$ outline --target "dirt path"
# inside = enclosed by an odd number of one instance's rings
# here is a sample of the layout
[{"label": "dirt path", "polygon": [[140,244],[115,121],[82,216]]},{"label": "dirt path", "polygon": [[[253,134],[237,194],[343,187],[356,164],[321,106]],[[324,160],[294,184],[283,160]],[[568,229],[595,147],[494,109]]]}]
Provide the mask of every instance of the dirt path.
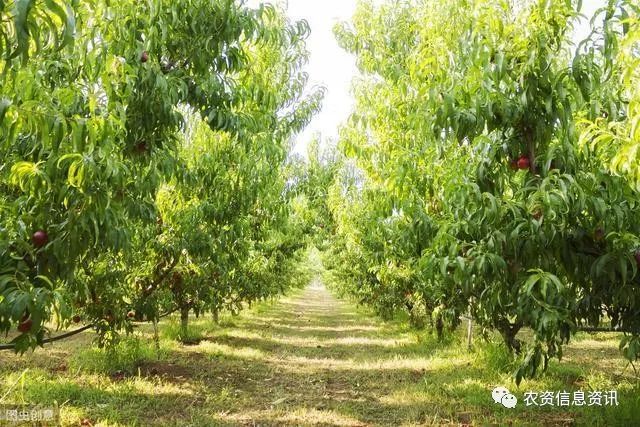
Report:
[{"label": "dirt path", "polygon": [[333,297],[321,283],[315,282],[295,297],[283,300],[273,307],[255,314],[243,317],[209,341],[188,349],[196,358],[198,353],[219,353],[221,357],[213,372],[206,375],[211,381],[208,385],[214,388],[222,379],[229,392],[229,408],[215,416],[221,422],[254,424],[314,424],[359,426],[373,423],[395,425],[402,420],[421,418],[420,409],[415,407],[408,411],[405,402],[394,401],[393,394],[398,385],[421,382],[424,371],[424,360],[406,357],[417,349],[408,337],[370,317],[361,315],[350,305]]},{"label": "dirt path", "polygon": [[586,337],[568,347],[562,364],[552,363],[549,374],[523,385],[517,392],[520,399],[525,390],[566,390],[595,388],[620,391],[621,407],[519,408],[512,410],[497,406],[491,399],[491,389],[497,385],[514,387],[504,354],[498,344],[481,343],[475,352],[467,352],[463,332],[442,343],[427,332],[410,331],[404,322],[384,322],[331,295],[323,285],[317,282],[276,303],[259,305],[235,317],[224,317],[220,325],[214,325],[209,316],[192,320],[193,333],[203,339],[196,345],[182,345],[175,340],[180,325],[177,318],[161,322],[161,353],[155,352],[150,325],[143,325],[111,355],[90,345],[93,335],[89,332],[22,356],[0,352],[0,394],[8,402],[61,405],[63,426],[300,426],[531,425],[636,425],[640,403],[638,389],[631,380],[619,381],[627,366],[617,351],[617,341],[608,337]]},{"label": "dirt path", "polygon": [[88,332],[22,356],[0,353],[0,391],[25,379],[24,386],[14,388],[6,401],[31,402],[47,405],[62,404],[62,424],[66,426],[301,426],[350,426],[431,424],[434,404],[415,398],[425,387],[424,378],[430,346],[417,342],[416,335],[395,323],[385,323],[332,296],[318,281],[275,303],[258,305],[235,316],[222,317],[220,325],[215,325],[208,316],[190,320],[191,331],[202,339],[195,345],[183,345],[176,341],[179,325],[177,317],[160,323],[161,354],[156,353],[151,326],[144,324],[110,356],[103,351],[91,346],[92,334]]}]

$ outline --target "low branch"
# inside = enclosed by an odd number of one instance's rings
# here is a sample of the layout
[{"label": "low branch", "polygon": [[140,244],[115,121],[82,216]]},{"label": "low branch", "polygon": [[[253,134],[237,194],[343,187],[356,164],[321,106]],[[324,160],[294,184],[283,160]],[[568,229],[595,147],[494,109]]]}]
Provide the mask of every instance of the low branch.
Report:
[{"label": "low branch", "polygon": [[176,266],[180,260],[180,256],[176,256],[168,268],[154,281],[144,290],[147,296],[153,292],[166,278],[173,270]]},{"label": "low branch", "polygon": [[[95,323],[87,325],[75,330],[67,332],[57,336],[49,338],[43,340],[42,344],[50,343],[68,338],[78,334],[87,330],[95,326]],[[10,343],[8,344],[0,344],[0,351],[7,350],[11,350],[15,348],[15,344]],[[158,316],[158,320],[159,319],[166,317],[176,312],[179,308],[177,307],[163,314]],[[146,321],[136,321],[131,323],[148,323],[152,320],[148,320]]]},{"label": "low branch", "polygon": [[[82,327],[78,329],[53,337],[49,338],[43,340],[41,344],[45,344],[50,343],[68,338],[78,334],[92,328],[96,324],[91,324]],[[15,343],[11,343],[7,344],[0,344],[0,351],[7,350],[11,350],[15,348]]]},{"label": "low branch", "polygon": [[[46,344],[51,343],[65,339],[74,336],[87,330],[95,326],[97,324],[94,323],[84,326],[75,330],[64,333],[54,337],[48,338],[43,340],[41,344]],[[15,349],[15,343],[10,343],[6,344],[0,344],[0,351],[11,350]],[[159,319],[166,317],[176,312],[179,308],[177,307],[157,317]],[[146,323],[150,322],[150,320],[142,322],[135,322],[138,323]]]},{"label": "low branch", "polygon": [[[168,316],[174,313],[179,310],[179,307],[176,307],[158,316],[158,320]],[[142,320],[138,321],[138,320],[131,321],[131,323],[141,324],[144,323],[148,323],[154,321],[151,319],[147,320]]]}]

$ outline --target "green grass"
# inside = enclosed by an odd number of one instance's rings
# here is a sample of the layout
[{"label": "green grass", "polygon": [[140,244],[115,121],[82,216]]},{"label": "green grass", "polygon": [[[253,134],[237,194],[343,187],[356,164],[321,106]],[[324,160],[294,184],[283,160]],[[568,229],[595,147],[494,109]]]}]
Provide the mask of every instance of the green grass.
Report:
[{"label": "green grass", "polygon": [[[466,349],[464,330],[440,343],[428,330],[414,331],[401,321],[384,322],[364,310],[334,298],[318,282],[277,302],[258,304],[239,316],[221,317],[220,325],[214,325],[209,315],[191,321],[190,337],[200,339],[198,345],[184,345],[175,340],[180,337],[179,319],[173,317],[160,324],[160,352],[156,350],[150,325],[143,325],[111,353],[91,346],[91,333],[21,356],[0,352],[0,397],[10,390],[3,403],[60,404],[64,425],[78,425],[83,418],[104,426],[329,425],[354,426],[382,425],[395,426],[428,425],[540,425],[631,426],[640,422],[640,388],[633,371],[617,353],[617,337],[609,334],[582,334],[567,348],[563,362],[552,361],[547,374],[516,387],[511,378],[512,361],[501,344],[476,340],[472,352]],[[522,405],[524,391],[614,390],[619,392],[620,407],[535,408]],[[490,390],[497,385],[508,387],[521,401],[516,409],[506,409],[493,403]]]}]

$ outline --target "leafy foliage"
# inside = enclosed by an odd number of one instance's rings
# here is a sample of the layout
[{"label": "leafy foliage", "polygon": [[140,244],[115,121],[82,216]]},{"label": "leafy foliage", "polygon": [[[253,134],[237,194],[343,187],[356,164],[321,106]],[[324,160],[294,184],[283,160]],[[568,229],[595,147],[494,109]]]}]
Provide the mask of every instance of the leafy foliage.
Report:
[{"label": "leafy foliage", "polygon": [[[355,55],[363,77],[356,85],[357,109],[341,132],[341,150],[348,159],[330,202],[337,229],[328,258],[336,284],[387,316],[399,309],[413,310],[417,303],[427,311],[440,335],[458,324],[462,315],[469,314],[484,327],[498,330],[511,350],[523,356],[515,379],[533,376],[552,356],[562,357],[562,347],[579,328],[610,322],[611,328],[631,334],[621,343],[629,360],[637,359],[638,324],[640,279],[636,252],[640,244],[640,229],[637,219],[638,197],[632,182],[604,167],[600,156],[581,148],[581,121],[624,123],[634,107],[625,96],[630,93],[613,80],[616,47],[630,6],[613,2],[602,11],[604,30],[601,36],[596,33],[574,54],[570,42],[571,30],[579,12],[579,2],[563,1],[457,1],[387,3],[378,7],[361,2],[351,24],[337,26],[335,31],[341,46]],[[515,335],[523,328],[531,328],[534,338],[525,345]],[[635,62],[638,52],[626,52]]]},{"label": "leafy foliage", "polygon": [[[612,48],[606,59],[609,61],[610,84],[620,92],[627,106],[625,113],[611,119],[606,114],[592,121],[585,120],[581,123],[587,128],[581,135],[581,141],[584,147],[598,154],[604,162],[612,171],[628,177],[635,189],[640,191],[640,145],[640,74],[639,70],[640,60],[638,53],[640,46],[640,28],[639,7],[630,1],[622,6],[620,16],[613,17],[606,27],[606,41]],[[613,33],[612,28],[614,24],[622,30],[622,34]]]},{"label": "leafy foliage", "polygon": [[243,303],[270,296],[295,283],[296,262],[302,247],[288,238],[296,235],[289,220],[289,201],[285,192],[285,155],[289,138],[306,124],[319,107],[323,90],[306,91],[307,75],[301,70],[306,60],[305,39],[310,31],[305,22],[290,23],[280,9],[265,4],[254,10],[231,0],[84,2],[55,0],[0,2],[0,134],[0,155],[5,163],[0,168],[0,331],[7,332],[18,323],[19,334],[14,340],[18,352],[42,343],[50,321],[64,328],[76,317],[95,323],[102,345],[114,342],[118,328],[131,329],[131,319],[153,319],[176,306],[188,315],[189,310],[240,309]]}]

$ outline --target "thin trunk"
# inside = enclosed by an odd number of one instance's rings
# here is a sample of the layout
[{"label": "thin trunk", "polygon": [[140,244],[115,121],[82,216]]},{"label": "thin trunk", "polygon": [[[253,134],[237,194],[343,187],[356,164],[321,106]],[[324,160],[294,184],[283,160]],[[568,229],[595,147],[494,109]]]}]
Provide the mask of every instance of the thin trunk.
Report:
[{"label": "thin trunk", "polygon": [[438,313],[436,320],[436,328],[438,340],[442,340],[444,336],[444,323],[442,319],[442,315]]},{"label": "thin trunk", "polygon": [[160,342],[158,328],[158,323],[157,319],[153,319],[153,323],[154,339],[157,357],[159,361],[160,359]]},{"label": "thin trunk", "polygon": [[182,308],[181,309],[181,331],[183,339],[187,338],[188,327],[189,313],[189,309],[188,307],[184,307]]},{"label": "thin trunk", "polygon": [[219,324],[219,311],[217,308],[213,310],[213,320],[216,325]]},{"label": "thin trunk", "polygon": [[502,321],[496,326],[501,335],[505,343],[510,351],[516,354],[520,354],[522,345],[520,340],[516,339],[516,336],[522,326],[522,322],[517,322],[514,324],[512,324],[507,321]]}]

